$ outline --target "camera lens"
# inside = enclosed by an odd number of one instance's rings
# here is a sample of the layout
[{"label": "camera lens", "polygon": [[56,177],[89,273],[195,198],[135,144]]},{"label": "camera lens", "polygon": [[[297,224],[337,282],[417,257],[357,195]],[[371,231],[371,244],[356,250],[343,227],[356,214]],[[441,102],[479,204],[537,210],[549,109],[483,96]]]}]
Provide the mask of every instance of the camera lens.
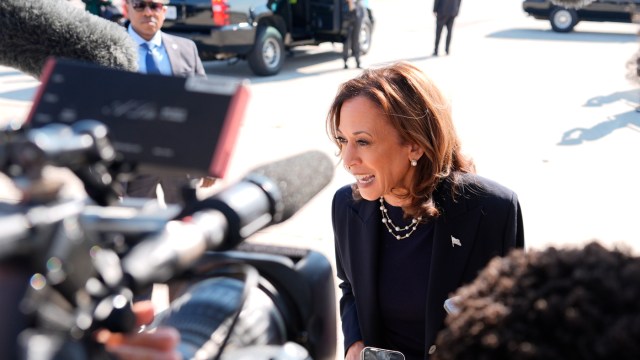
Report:
[{"label": "camera lens", "polygon": [[[270,297],[257,287],[249,289],[248,296],[243,304],[242,295],[246,284],[238,279],[223,277],[205,279],[195,284],[181,296],[173,302],[168,313],[160,323],[177,328],[181,335],[179,350],[184,358],[210,359],[215,358],[223,346],[224,350],[255,345],[282,344],[286,342],[285,322]],[[234,324],[234,318],[240,309],[241,313]],[[229,336],[228,343],[224,345],[227,336]]]}]

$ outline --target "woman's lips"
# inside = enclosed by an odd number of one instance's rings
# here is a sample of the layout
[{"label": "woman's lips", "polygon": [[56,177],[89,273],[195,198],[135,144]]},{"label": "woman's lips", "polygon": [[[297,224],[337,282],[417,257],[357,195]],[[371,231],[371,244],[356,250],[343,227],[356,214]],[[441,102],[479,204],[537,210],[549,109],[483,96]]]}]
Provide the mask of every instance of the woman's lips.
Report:
[{"label": "woman's lips", "polygon": [[370,175],[355,175],[356,180],[359,185],[365,185],[369,184],[374,181],[375,177],[376,176],[372,175],[368,174]]}]

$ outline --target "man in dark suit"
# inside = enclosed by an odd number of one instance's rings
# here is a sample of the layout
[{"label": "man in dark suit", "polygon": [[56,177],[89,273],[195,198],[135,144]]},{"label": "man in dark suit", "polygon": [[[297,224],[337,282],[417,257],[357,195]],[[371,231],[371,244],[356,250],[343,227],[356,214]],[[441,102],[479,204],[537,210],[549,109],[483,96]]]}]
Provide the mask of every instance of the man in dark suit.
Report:
[{"label": "man in dark suit", "polygon": [[445,47],[446,54],[449,55],[450,44],[454,20],[458,16],[461,0],[434,0],[434,6],[433,11],[436,18],[436,31],[435,44],[433,56],[438,56],[438,50],[440,38],[444,26],[447,26],[447,35]]},{"label": "man in dark suit", "polygon": [[[143,1],[139,0],[127,0],[127,15],[129,19],[128,32],[139,45],[139,71],[148,74],[160,74],[170,76],[206,76],[196,45],[192,40],[163,33],[161,29],[166,16],[168,0]],[[162,187],[165,203],[179,203],[181,199],[180,194],[180,189],[187,179],[186,177],[172,176],[158,176],[150,174],[141,174],[126,185],[126,195],[132,197],[155,198],[158,184]],[[201,186],[205,187],[212,186],[214,178],[203,178]]]},{"label": "man in dark suit", "polygon": [[343,45],[343,54],[344,68],[348,70],[348,66],[347,62],[350,55],[353,56],[356,62],[356,67],[361,69],[360,57],[361,53],[360,44],[360,35],[366,10],[362,0],[347,0],[347,3],[349,11],[347,16],[348,18],[348,32]]}]

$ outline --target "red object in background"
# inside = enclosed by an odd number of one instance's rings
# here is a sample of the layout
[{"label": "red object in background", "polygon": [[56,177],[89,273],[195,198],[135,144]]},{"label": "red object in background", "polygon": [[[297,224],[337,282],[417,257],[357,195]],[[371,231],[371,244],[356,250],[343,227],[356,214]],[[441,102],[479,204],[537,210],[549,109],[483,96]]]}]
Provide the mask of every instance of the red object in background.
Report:
[{"label": "red object in background", "polygon": [[228,11],[229,6],[226,0],[211,0],[212,8],[212,16],[213,22],[215,26],[222,26],[229,25],[230,21]]},{"label": "red object in background", "polygon": [[119,6],[122,12],[124,18],[128,18],[127,13],[127,9],[126,2],[125,0],[121,0]]}]

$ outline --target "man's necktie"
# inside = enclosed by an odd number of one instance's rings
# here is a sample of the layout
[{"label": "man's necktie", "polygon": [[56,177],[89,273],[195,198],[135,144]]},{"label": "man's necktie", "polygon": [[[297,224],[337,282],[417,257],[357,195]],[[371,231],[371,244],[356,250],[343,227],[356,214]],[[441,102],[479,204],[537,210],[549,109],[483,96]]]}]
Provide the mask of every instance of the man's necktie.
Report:
[{"label": "man's necktie", "polygon": [[147,43],[142,43],[141,46],[146,52],[146,70],[147,74],[161,74],[152,52],[152,51]]}]

